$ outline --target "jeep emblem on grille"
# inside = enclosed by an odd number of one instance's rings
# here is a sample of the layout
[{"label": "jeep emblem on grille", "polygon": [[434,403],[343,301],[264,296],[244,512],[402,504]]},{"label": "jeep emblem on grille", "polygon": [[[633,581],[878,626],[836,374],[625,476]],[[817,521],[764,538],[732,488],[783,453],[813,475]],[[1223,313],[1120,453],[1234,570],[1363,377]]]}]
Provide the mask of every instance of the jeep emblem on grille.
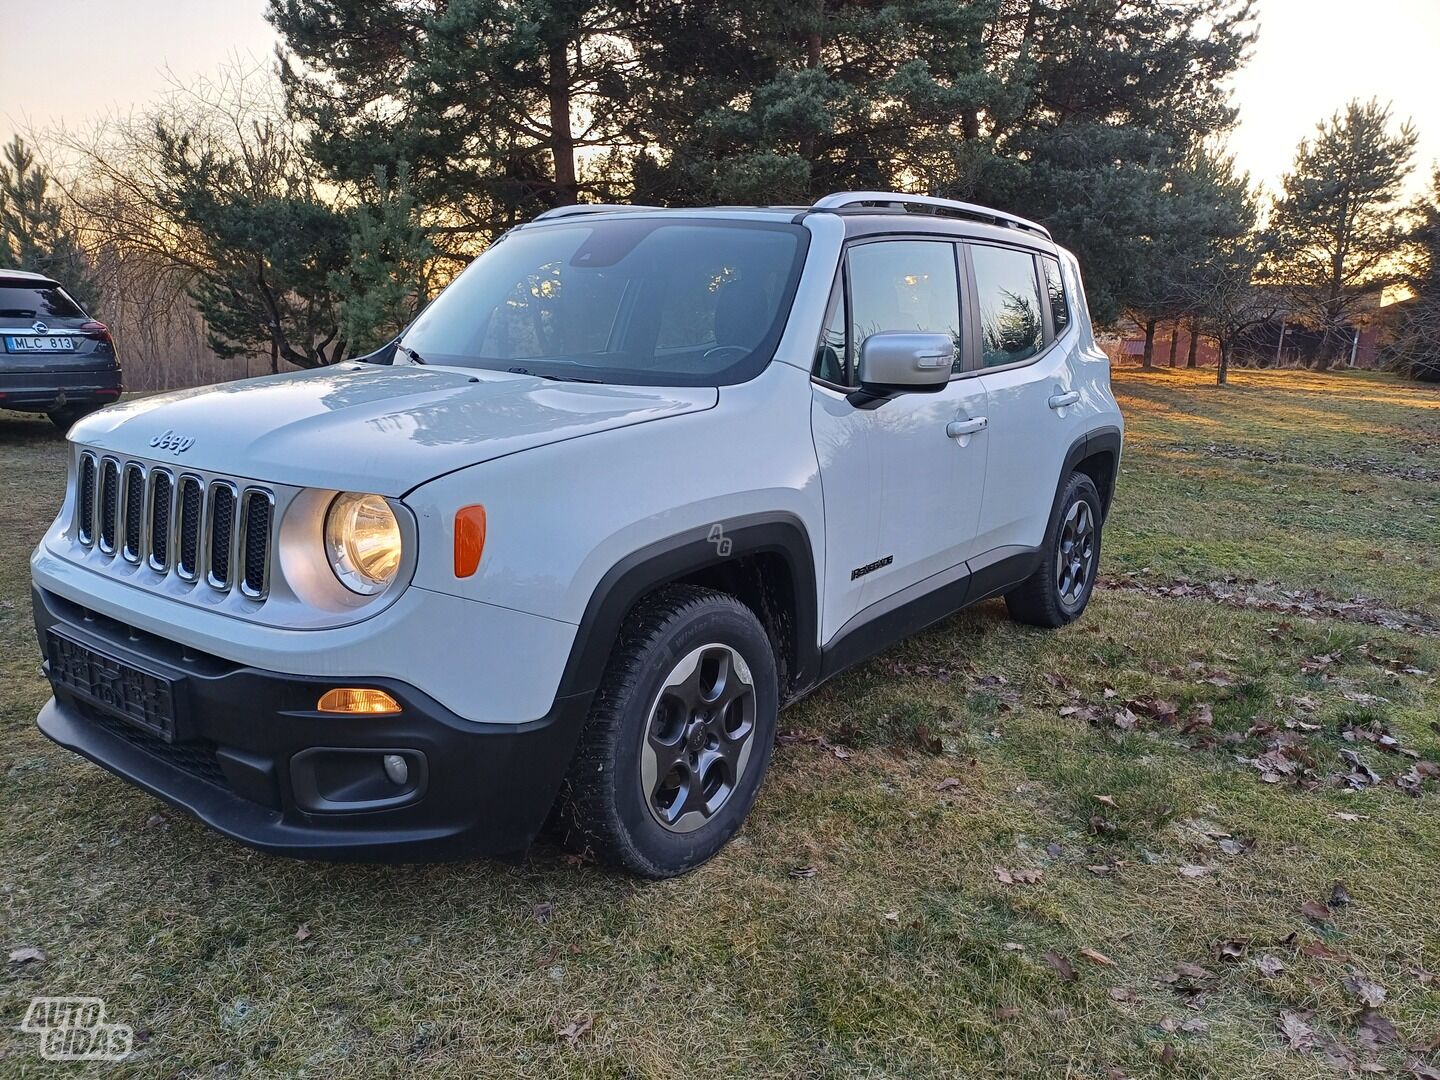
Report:
[{"label": "jeep emblem on grille", "polygon": [[166,431],[154,437],[150,441],[151,446],[159,449],[168,450],[177,455],[186,451],[194,444],[194,438],[179,435],[168,428]]}]

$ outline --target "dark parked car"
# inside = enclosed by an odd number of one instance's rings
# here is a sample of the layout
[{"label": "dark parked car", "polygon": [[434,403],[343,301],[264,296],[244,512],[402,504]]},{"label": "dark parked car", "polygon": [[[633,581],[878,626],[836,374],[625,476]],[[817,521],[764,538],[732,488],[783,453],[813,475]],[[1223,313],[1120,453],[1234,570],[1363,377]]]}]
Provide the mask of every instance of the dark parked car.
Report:
[{"label": "dark parked car", "polygon": [[79,418],[117,400],[122,388],[121,370],[112,338],[105,325],[91,318],[57,281],[40,274],[0,268],[0,408],[46,413],[57,426],[65,431]]}]

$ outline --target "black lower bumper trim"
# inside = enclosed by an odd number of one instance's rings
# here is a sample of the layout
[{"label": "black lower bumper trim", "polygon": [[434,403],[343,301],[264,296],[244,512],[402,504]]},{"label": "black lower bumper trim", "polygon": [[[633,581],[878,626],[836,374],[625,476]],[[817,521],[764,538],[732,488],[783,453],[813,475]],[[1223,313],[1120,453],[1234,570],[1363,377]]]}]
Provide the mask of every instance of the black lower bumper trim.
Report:
[{"label": "black lower bumper trim", "polygon": [[113,367],[91,370],[58,370],[34,372],[0,372],[0,408],[24,411],[54,411],[72,405],[81,406],[113,404],[122,392],[122,374],[119,368]]},{"label": "black lower bumper trim", "polygon": [[[35,614],[42,641],[52,627],[121,662],[138,662],[173,679],[185,704],[174,740],[162,738],[52,682],[55,695],[38,716],[38,726],[47,737],[249,846],[279,855],[342,861],[408,862],[521,853],[540,830],[559,790],[589,704],[589,693],[559,699],[545,719],[521,725],[481,724],[462,719],[413,687],[388,679],[322,679],[263,671],[188,652],[174,644],[87,611],[54,595],[35,590]],[[383,688],[403,706],[398,715],[342,716],[313,711],[320,693],[337,684]],[[386,753],[401,754],[414,770],[409,780],[388,788],[381,764]],[[325,812],[315,811],[317,786],[326,793]]]}]

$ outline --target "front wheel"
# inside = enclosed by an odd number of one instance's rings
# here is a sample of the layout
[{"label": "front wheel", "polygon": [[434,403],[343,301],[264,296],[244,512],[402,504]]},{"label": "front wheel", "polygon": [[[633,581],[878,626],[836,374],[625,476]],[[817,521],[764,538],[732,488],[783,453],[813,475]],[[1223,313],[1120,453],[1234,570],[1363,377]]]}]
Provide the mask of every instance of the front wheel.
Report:
[{"label": "front wheel", "polygon": [[587,721],[562,794],[558,818],[562,840],[570,847],[649,878],[664,878],[687,872],[711,858],[738,830],[755,799],[770,758],[778,714],[778,677],[770,639],[752,611],[729,595],[691,586],[671,586],[643,600],[627,618]]},{"label": "front wheel", "polygon": [[1056,516],[1046,540],[1042,561],[1032,575],[1005,597],[1010,617],[1019,623],[1056,629],[1071,622],[1082,614],[1093,591],[1098,571],[1101,545],[1102,503],[1094,481],[1085,473],[1073,473],[1061,493]]}]

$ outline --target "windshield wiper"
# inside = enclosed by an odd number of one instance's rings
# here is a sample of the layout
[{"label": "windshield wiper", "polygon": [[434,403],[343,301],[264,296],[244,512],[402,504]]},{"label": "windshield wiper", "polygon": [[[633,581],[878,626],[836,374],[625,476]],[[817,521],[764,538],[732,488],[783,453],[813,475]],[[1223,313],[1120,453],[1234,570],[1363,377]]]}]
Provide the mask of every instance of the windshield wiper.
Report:
[{"label": "windshield wiper", "polygon": [[567,376],[549,373],[538,373],[522,367],[515,366],[506,369],[508,373],[527,375],[549,380],[577,383],[602,384],[603,380],[573,376]]},{"label": "windshield wiper", "polygon": [[402,344],[397,343],[396,346],[397,351],[403,352],[416,364],[424,365],[428,362],[415,350]]}]

